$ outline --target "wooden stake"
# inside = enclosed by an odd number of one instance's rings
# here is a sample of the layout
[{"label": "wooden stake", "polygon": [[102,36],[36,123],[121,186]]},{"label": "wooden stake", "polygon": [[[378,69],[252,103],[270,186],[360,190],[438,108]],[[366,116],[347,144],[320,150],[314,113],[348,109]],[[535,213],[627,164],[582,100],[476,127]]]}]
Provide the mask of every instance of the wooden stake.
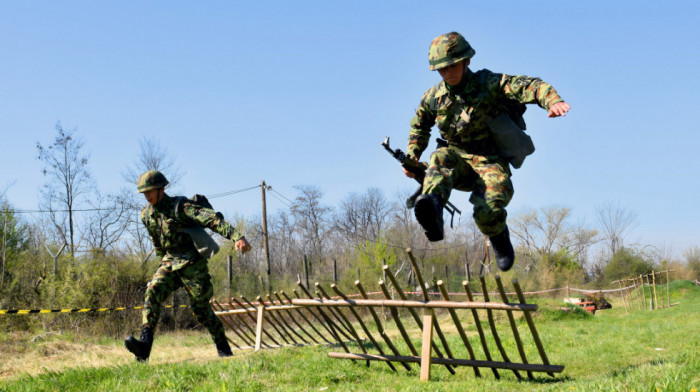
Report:
[{"label": "wooden stake", "polygon": [[[380,335],[390,349],[395,355],[399,355],[399,352],[391,340],[386,333],[382,325],[381,321],[373,307],[368,307],[369,311],[373,318],[377,326]],[[368,299],[368,296],[364,288],[359,280],[354,282],[357,289],[360,294],[364,299]],[[409,371],[412,369],[406,362],[401,362],[405,369]]]},{"label": "wooden stake", "polygon": [[[317,334],[327,343],[329,344],[331,343],[324,335],[319,332],[306,316],[300,309],[296,308],[295,309],[297,313],[311,328]],[[291,305],[291,298],[283,291],[279,292],[288,300]],[[322,320],[318,320],[324,327],[326,327]],[[314,341],[318,343],[315,339],[312,338]],[[307,308],[308,311],[310,311],[310,308]]]},{"label": "wooden stake", "polygon": [[658,307],[658,300],[656,288],[655,277],[656,273],[652,270],[652,280],[654,299],[654,308],[657,309]]},{"label": "wooden stake", "polygon": [[[491,355],[488,347],[483,329],[481,325],[480,320],[478,313],[476,309],[472,308],[471,310],[480,339],[481,344],[488,361],[492,361]],[[463,281],[462,283],[468,298],[470,302],[473,301],[472,293],[469,288],[469,281]],[[496,379],[500,379],[500,375],[496,369],[497,368],[491,367],[492,372],[493,372]]]},{"label": "wooden stake", "polygon": [[[349,309],[363,330],[365,334],[373,345],[377,348],[381,355],[385,355],[380,345],[376,341],[362,320],[360,316],[354,308],[350,307]],[[347,300],[349,298],[334,284],[332,284],[331,287],[336,294]],[[391,362],[387,362],[388,366],[396,373],[396,369]],[[366,353],[364,346],[361,346],[361,349]]]},{"label": "wooden stake", "polygon": [[431,355],[432,337],[433,327],[432,329],[434,314],[433,309],[426,308],[423,314],[423,324],[425,327],[423,330],[422,349],[421,358],[421,366],[420,381],[429,381],[430,377]]},{"label": "wooden stake", "polygon": [[[525,310],[524,315],[529,327],[541,358],[544,365],[550,365],[550,364],[543,346],[531,316],[529,312]],[[525,298],[523,294],[517,279],[513,279],[513,285],[516,292],[519,300],[521,304],[526,304]],[[552,377],[555,377],[551,371],[547,373]]]},{"label": "wooden stake", "polygon": [[[388,273],[387,275],[389,278],[397,293],[402,300],[406,301],[406,296],[392,273]],[[418,326],[422,331],[423,325],[421,319],[418,315],[415,309],[409,307],[408,309]],[[438,357],[442,357],[442,353],[438,346],[434,343],[433,349]],[[450,365],[445,365],[449,372],[454,375],[455,373],[454,369]],[[412,255],[409,255],[409,259],[410,259],[414,265],[416,260],[412,259]],[[439,326],[438,324],[436,331],[438,330]],[[416,271],[414,270],[414,276]]]},{"label": "wooden stake", "polygon": [[[509,321],[519,353],[523,363],[527,364],[528,363],[521,339],[513,316],[512,311],[506,311]],[[496,275],[495,278],[497,285],[501,298],[504,303],[509,303],[509,302],[499,275]],[[533,376],[531,372],[528,372],[528,378],[533,380]]]},{"label": "wooden stake", "polygon": [[[459,334],[468,352],[471,360],[476,360],[474,352],[472,347],[468,339],[460,321],[454,309],[447,309]],[[445,286],[442,280],[437,282],[437,286],[442,296],[445,301],[450,301],[449,295]],[[476,377],[481,377],[478,367],[473,367],[474,372]]]},{"label": "wooden stake", "polygon": [[255,347],[255,351],[259,351],[261,349],[264,317],[264,311],[265,311],[264,307],[261,303],[258,307],[257,315],[256,334]]},{"label": "wooden stake", "polygon": [[[511,362],[508,357],[508,356],[503,347],[498,334],[493,316],[493,313],[491,309],[487,309],[487,316],[493,338],[502,357],[505,362]],[[482,288],[482,292],[484,297],[484,302],[489,302],[489,298],[487,288],[484,277],[480,275],[480,280]],[[518,379],[521,379],[522,377],[517,370],[512,370]]]}]

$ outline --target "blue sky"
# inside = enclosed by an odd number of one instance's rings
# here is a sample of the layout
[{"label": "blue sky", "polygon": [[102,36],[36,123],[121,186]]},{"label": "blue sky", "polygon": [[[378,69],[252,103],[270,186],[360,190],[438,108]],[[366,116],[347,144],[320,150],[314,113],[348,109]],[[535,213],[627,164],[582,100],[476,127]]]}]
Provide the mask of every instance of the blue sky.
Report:
[{"label": "blue sky", "polygon": [[[13,183],[6,195],[15,208],[37,208],[42,166],[36,158],[36,143],[48,144],[54,139],[56,121],[80,135],[90,156],[90,170],[102,192],[115,192],[126,185],[120,173],[137,158],[140,137],[157,138],[186,172],[179,188],[184,194],[212,194],[253,186],[264,180],[290,199],[296,195],[293,185],[318,185],[325,193],[326,204],[335,205],[347,194],[379,186],[389,196],[414,187],[378,144],[389,135],[393,146],[405,149],[408,124],[423,92],[439,80],[439,74],[428,71],[428,45],[435,36],[454,30],[463,33],[477,51],[470,68],[541,77],[555,87],[572,108],[567,118],[549,119],[543,110],[531,105],[525,117],[537,150],[513,176],[516,192],[509,210],[513,215],[525,209],[554,205],[572,207],[575,218],[593,224],[596,206],[615,201],[638,213],[637,223],[626,242],[668,247],[679,254],[686,248],[700,245],[698,163],[697,66],[700,59],[700,5],[690,1],[647,2],[593,1],[554,5],[544,1],[443,1],[439,7],[424,1],[207,1],[118,1],[0,1],[0,190]],[[217,199],[214,205],[225,212],[252,215],[260,210],[260,193],[252,191]],[[455,192],[451,201],[468,212],[467,194]],[[287,207],[270,196],[269,211]]]}]

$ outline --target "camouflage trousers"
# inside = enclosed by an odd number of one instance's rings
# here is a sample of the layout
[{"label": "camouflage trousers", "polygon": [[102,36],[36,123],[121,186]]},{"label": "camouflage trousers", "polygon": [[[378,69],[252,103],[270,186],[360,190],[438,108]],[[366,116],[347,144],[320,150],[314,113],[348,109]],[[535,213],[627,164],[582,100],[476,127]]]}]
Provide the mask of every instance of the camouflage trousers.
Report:
[{"label": "camouflage trousers", "polygon": [[439,147],[431,156],[429,165],[424,182],[423,193],[440,195],[444,202],[448,200],[452,189],[472,192],[469,200],[473,207],[473,216],[476,224],[482,233],[489,236],[498,234],[505,229],[507,212],[505,208],[512,198],[514,191],[512,183],[510,179],[511,173],[507,162],[497,157],[488,157],[469,154],[454,147]]},{"label": "camouflage trousers", "polygon": [[215,340],[225,337],[224,327],[221,321],[214,313],[209,302],[213,295],[213,288],[206,258],[184,266],[176,270],[173,269],[173,262],[163,262],[153,276],[147,287],[142,315],[143,323],[148,325],[155,330],[162,309],[162,305],[168,296],[180,287],[185,287],[190,299],[191,308],[198,321],[205,326]]}]

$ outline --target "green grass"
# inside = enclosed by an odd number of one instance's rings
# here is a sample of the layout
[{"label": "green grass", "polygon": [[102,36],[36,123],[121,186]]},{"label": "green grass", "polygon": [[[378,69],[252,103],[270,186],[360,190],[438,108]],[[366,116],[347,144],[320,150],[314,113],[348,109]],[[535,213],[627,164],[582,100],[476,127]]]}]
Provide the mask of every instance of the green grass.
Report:
[{"label": "green grass", "polygon": [[[114,359],[114,364],[97,367],[87,366],[70,368],[60,371],[47,371],[34,376],[19,375],[0,383],[0,391],[89,391],[93,390],[146,391],[253,391],[263,390],[307,391],[465,391],[512,391],[683,391],[700,390],[700,288],[684,282],[674,282],[671,287],[672,302],[680,302],[679,306],[651,311],[633,311],[627,315],[618,297],[613,300],[614,309],[599,311],[593,316],[579,312],[561,312],[562,303],[554,300],[537,300],[540,310],[534,319],[551,363],[566,366],[565,371],[554,378],[536,372],[534,380],[518,381],[513,372],[501,370],[502,379],[497,381],[489,369],[481,369],[482,378],[475,378],[472,368],[458,368],[455,376],[450,375],[443,366],[433,366],[431,382],[419,383],[419,370],[416,364],[410,373],[397,365],[398,373],[393,373],[385,363],[373,362],[369,368],[363,363],[327,358],[328,351],[343,351],[340,347],[307,347],[266,350],[259,353],[242,352],[230,359],[217,359],[208,337],[198,333],[158,336],[153,351],[164,357],[146,365],[134,363],[125,355]],[[513,337],[504,314],[500,314],[498,330],[511,360],[518,360]],[[533,363],[541,363],[524,320],[518,319],[518,327],[526,346],[527,358]],[[478,357],[483,358],[474,327],[466,313],[460,313]],[[449,332],[448,339],[456,357],[468,358],[458,335]],[[199,357],[180,360],[176,356],[198,345],[206,348]],[[121,342],[93,338],[91,347],[109,346],[115,350],[120,349]],[[28,342],[25,351],[40,351],[48,342]],[[419,335],[415,329],[410,334],[416,337],[414,342],[420,350]],[[9,344],[8,339],[0,337],[0,350]],[[499,355],[494,343],[489,347],[494,358]],[[350,351],[359,352],[358,346],[352,346]],[[441,321],[450,316],[440,314]]]}]

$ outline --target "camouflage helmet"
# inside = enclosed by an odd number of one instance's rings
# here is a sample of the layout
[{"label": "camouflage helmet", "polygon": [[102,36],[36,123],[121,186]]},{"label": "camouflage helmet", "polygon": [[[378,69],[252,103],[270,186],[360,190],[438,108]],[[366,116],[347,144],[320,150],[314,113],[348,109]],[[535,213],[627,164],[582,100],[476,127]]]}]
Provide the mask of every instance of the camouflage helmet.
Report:
[{"label": "camouflage helmet", "polygon": [[169,183],[165,176],[158,170],[149,170],[140,176],[137,182],[137,189],[138,193],[142,193],[151,190],[160,188],[164,188]]},{"label": "camouflage helmet", "polygon": [[475,55],[475,51],[462,35],[456,32],[451,32],[437,37],[431,42],[429,53],[429,62],[431,71],[438,70],[461,61],[469,59]]}]

